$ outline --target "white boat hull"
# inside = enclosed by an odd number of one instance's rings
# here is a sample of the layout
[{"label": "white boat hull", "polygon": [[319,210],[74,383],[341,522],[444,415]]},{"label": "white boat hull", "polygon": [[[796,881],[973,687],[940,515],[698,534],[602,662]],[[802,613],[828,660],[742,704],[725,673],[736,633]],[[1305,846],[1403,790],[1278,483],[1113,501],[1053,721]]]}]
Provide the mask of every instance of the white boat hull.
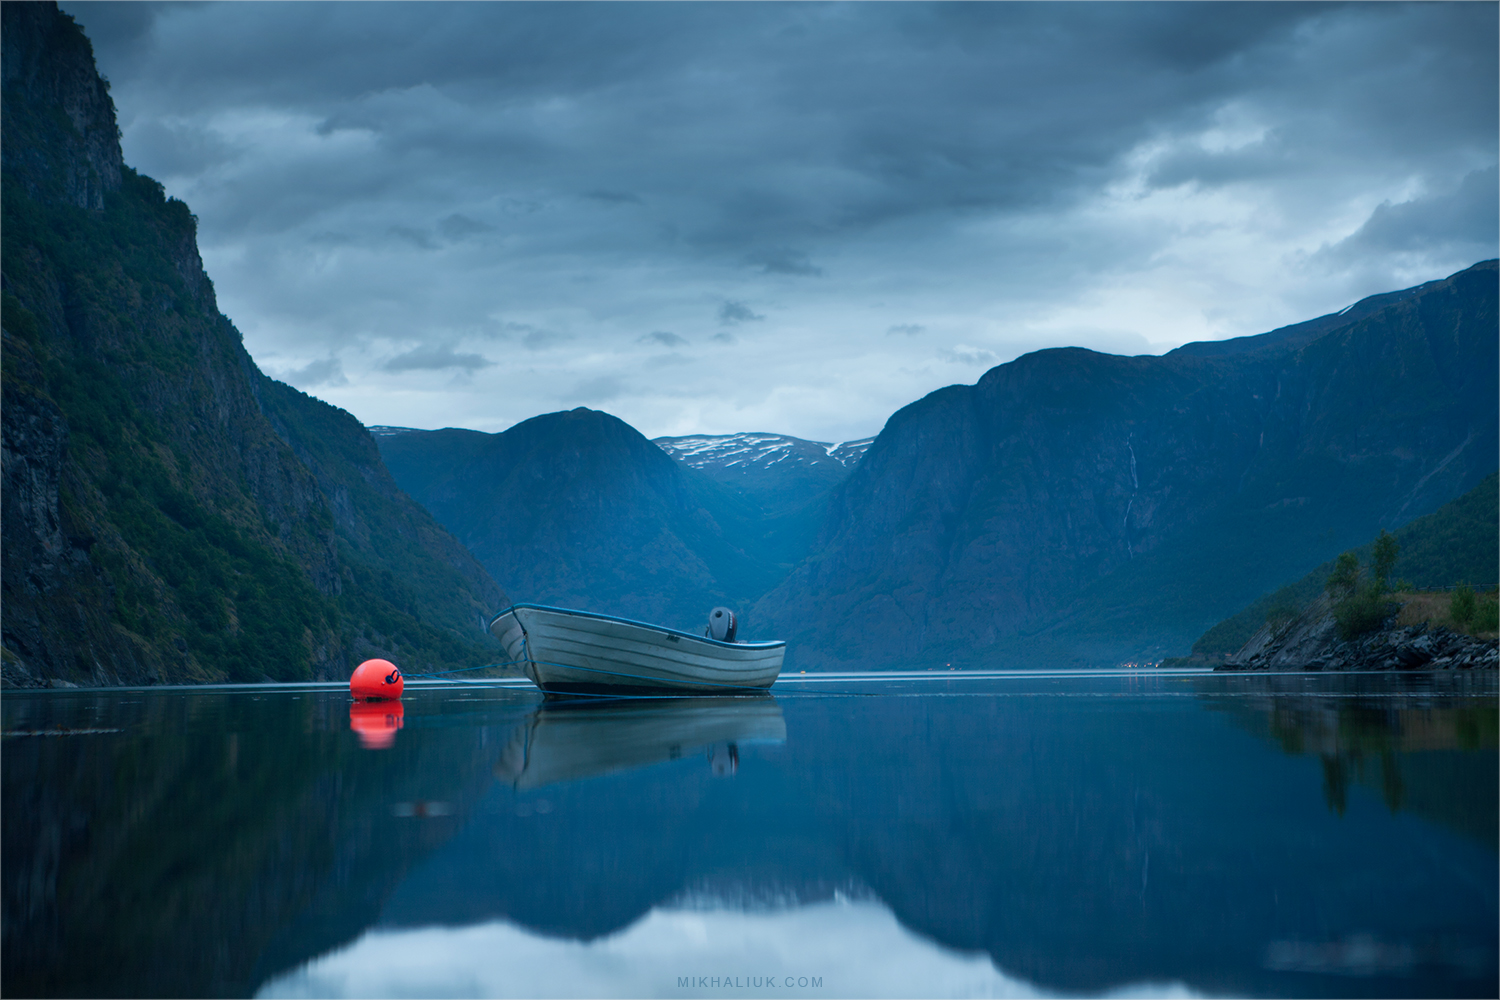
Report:
[{"label": "white boat hull", "polygon": [[653,625],[586,612],[530,605],[515,605],[492,620],[489,630],[501,641],[510,659],[523,667],[528,677],[546,693],[581,694],[741,693],[769,688],[781,671],[785,650],[785,642],[729,643]]}]

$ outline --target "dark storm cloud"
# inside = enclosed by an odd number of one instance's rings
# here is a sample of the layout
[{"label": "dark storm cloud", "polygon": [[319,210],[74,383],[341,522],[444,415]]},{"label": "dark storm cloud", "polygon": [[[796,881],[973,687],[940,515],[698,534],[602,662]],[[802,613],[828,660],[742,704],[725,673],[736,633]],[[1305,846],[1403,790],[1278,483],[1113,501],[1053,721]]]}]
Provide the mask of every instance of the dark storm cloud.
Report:
[{"label": "dark storm cloud", "polygon": [[1326,257],[1337,260],[1355,260],[1386,252],[1405,252],[1426,250],[1436,245],[1458,241],[1472,243],[1475,256],[1486,255],[1494,250],[1496,221],[1500,216],[1500,169],[1492,168],[1471,172],[1456,190],[1395,204],[1387,201],[1380,204],[1360,229],[1325,252]]},{"label": "dark storm cloud", "polygon": [[332,386],[341,386],[347,384],[348,380],[343,371],[341,363],[335,358],[330,357],[314,361],[302,367],[275,373],[281,380],[303,389],[327,385]]},{"label": "dark storm cloud", "polygon": [[134,149],[154,163],[157,170],[170,175],[196,174],[232,161],[237,152],[231,144],[212,132],[188,124],[155,120],[149,120],[139,124],[133,132],[132,139]]},{"label": "dark storm cloud", "polygon": [[720,323],[726,325],[765,320],[764,315],[755,313],[746,303],[734,300],[728,300],[721,304],[718,315]]},{"label": "dark storm cloud", "polygon": [[426,250],[434,250],[438,248],[429,232],[411,227],[398,225],[390,227],[389,234],[419,249]]},{"label": "dark storm cloud", "polygon": [[439,371],[453,369],[471,372],[494,366],[495,362],[476,354],[457,354],[450,348],[424,348],[415,349],[391,358],[383,363],[382,367],[385,371],[396,373],[415,371]]},{"label": "dark storm cloud", "polygon": [[[1314,86],[1358,84],[1337,116],[1310,124],[1350,133],[1387,121],[1394,106],[1431,105],[1428,114],[1485,142],[1494,128],[1494,88],[1464,95],[1448,84],[1457,73],[1494,64],[1493,4],[1463,12],[1297,4],[669,5],[645,4],[236,4],[120,15],[113,5],[70,4],[84,22],[107,20],[98,46],[107,53],[169,50],[131,84],[147,103],[169,102],[178,115],[235,105],[283,108],[316,116],[323,135],[362,135],[374,154],[342,173],[289,172],[242,180],[243,184],[306,188],[305,199],[261,199],[260,225],[286,225],[337,202],[382,196],[393,177],[419,174],[425,161],[445,162],[442,183],[470,197],[502,184],[571,182],[598,203],[657,204],[660,222],[700,252],[732,253],[768,275],[822,275],[808,238],[824,243],[890,221],[937,212],[966,213],[1072,199],[1131,145],[1164,128],[1200,125],[1226,97],[1253,88],[1275,102]],[[1307,65],[1288,58],[1292,41],[1341,27],[1375,36],[1377,44],[1441,47],[1445,64],[1373,88],[1356,65]],[[1216,183],[1286,167],[1284,147],[1225,157],[1185,151],[1157,167],[1155,184]]]},{"label": "dark storm cloud", "polygon": [[609,204],[641,204],[642,200],[638,196],[625,192],[599,190],[586,193],[584,197]]},{"label": "dark storm cloud", "polygon": [[556,348],[575,339],[572,335],[549,330],[532,328],[522,338],[523,345],[529,350],[540,351]]},{"label": "dark storm cloud", "polygon": [[[182,113],[236,104],[299,109],[322,119],[321,132],[363,131],[396,170],[414,157],[443,156],[478,170],[528,164],[607,183],[587,187],[598,192],[677,192],[685,175],[711,200],[684,224],[690,240],[703,247],[743,245],[759,237],[853,228],[935,207],[961,209],[1055,196],[1059,172],[1101,167],[1156,119],[1190,113],[1236,82],[1225,61],[1322,14],[1314,7],[1254,4],[1235,9],[1142,7],[1027,10],[1023,5],[844,7],[596,5],[271,3],[185,11],[160,22],[152,40],[173,58],[154,63],[143,84]],[[487,124],[472,109],[495,102],[564,101],[562,133],[530,114]],[[816,275],[806,249],[750,251],[751,262],[771,273]],[[605,149],[638,135],[657,149],[648,162],[576,158],[578,148]],[[139,16],[99,40],[100,49],[128,48],[138,59],[143,48]],[[1182,73],[1196,74],[1195,99],[1183,108]],[[357,195],[373,177],[341,178],[349,195]],[[76,4],[85,25],[101,11]],[[337,199],[330,184],[319,195]]]},{"label": "dark storm cloud", "polygon": [[[127,160],[193,206],[216,285],[256,353],[277,369],[310,370],[337,355],[357,387],[365,370],[391,372],[389,355],[423,329],[432,359],[473,337],[517,339],[540,374],[503,393],[476,388],[499,371],[475,370],[476,406],[510,406],[502,425],[556,403],[662,399],[651,419],[781,419],[752,406],[804,406],[808,421],[867,408],[847,426],[764,425],[818,438],[870,434],[883,414],[947,379],[912,315],[964,342],[935,357],[950,365],[985,365],[1047,340],[1110,348],[1123,330],[1135,345],[1258,332],[1494,255],[1497,92],[1496,4],[1112,3],[737,4],[329,3],[101,4],[65,3],[89,32],[119,107]],[[693,329],[718,302],[714,357],[734,356],[745,373],[743,398],[677,402],[604,365],[649,363],[632,345],[641,330]],[[866,373],[915,372],[885,397],[813,376],[818,363],[781,361],[788,347],[859,353],[885,328]],[[418,414],[369,415],[376,422],[412,423]],[[754,321],[756,338],[729,333]]]},{"label": "dark storm cloud", "polygon": [[129,3],[119,3],[112,2],[91,2],[66,5],[65,9],[83,24],[96,50],[103,49],[118,53],[140,46],[147,41],[151,29],[159,12],[165,7],[174,6],[185,8],[189,3],[168,3],[145,1]]},{"label": "dark storm cloud", "polygon": [[638,338],[639,343],[648,344],[652,343],[669,348],[686,345],[688,341],[677,334],[666,331],[656,331]]},{"label": "dark storm cloud", "polygon": [[472,236],[494,231],[494,227],[490,225],[457,213],[454,213],[443,219],[438,225],[438,229],[445,238],[455,241]]},{"label": "dark storm cloud", "polygon": [[768,274],[780,274],[817,277],[823,275],[823,269],[812,264],[805,253],[785,248],[779,248],[752,252],[746,256],[746,262]]}]

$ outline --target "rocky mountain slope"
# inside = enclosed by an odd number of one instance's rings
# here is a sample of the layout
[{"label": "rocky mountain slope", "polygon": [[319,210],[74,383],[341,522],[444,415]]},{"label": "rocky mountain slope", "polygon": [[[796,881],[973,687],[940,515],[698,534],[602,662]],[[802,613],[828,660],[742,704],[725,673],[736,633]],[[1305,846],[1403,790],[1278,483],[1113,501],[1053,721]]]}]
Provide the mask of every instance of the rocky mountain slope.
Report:
[{"label": "rocky mountain slope", "polygon": [[[677,461],[625,423],[603,412],[582,408],[535,417],[496,435],[457,429],[422,431],[381,428],[375,438],[397,482],[455,534],[492,573],[503,576],[515,600],[577,608],[689,628],[701,627],[711,607],[722,603],[741,611],[781,579],[805,552],[805,518],[773,516],[701,472]],[[751,619],[741,629],[749,637],[766,634]]]},{"label": "rocky mountain slope", "polygon": [[756,616],[789,640],[799,668],[991,661],[1109,662],[1181,652],[1206,628],[1276,584],[1372,536],[1379,527],[1397,527],[1473,487],[1497,467],[1496,261],[1404,293],[1378,298],[1307,334],[1275,336],[1229,354],[1184,350],[1164,357],[1116,357],[1074,348],[1040,351],[989,371],[976,385],[944,388],[894,414],[846,483],[835,489],[812,557],[756,607]]},{"label": "rocky mountain slope", "polygon": [[3,5],[3,482],[4,675],[7,683],[133,683],[343,677],[359,659],[379,652],[415,670],[484,662],[499,652],[478,622],[505,597],[481,567],[390,480],[368,435],[352,417],[267,378],[256,369],[231,322],[220,313],[196,247],[196,222],[186,206],[122,163],[113,107],[83,32],[53,3]]},{"label": "rocky mountain slope", "polygon": [[1169,356],[1221,357],[1272,348],[1279,349],[1302,347],[1326,334],[1372,315],[1386,307],[1416,296],[1438,285],[1439,280],[1411,288],[1369,296],[1339,311],[1311,320],[1286,326],[1263,334],[1212,341],[1191,342],[1169,352]]},{"label": "rocky mountain slope", "polygon": [[[1392,623],[1363,635],[1346,639],[1339,636],[1333,602],[1326,594],[1320,596],[1294,620],[1266,622],[1243,647],[1216,670],[1337,670],[1360,671],[1401,670],[1496,669],[1500,664],[1496,640],[1466,635],[1444,627],[1430,628],[1426,623],[1400,628]],[[1392,619],[1398,605],[1392,603]]]}]

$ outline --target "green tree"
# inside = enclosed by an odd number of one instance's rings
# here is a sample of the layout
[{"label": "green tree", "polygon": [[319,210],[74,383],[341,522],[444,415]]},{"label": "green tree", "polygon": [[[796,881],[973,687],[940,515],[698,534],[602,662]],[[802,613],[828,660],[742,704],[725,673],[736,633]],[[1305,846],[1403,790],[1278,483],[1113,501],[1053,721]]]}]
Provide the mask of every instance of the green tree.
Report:
[{"label": "green tree", "polygon": [[1394,567],[1400,547],[1395,537],[1383,528],[1374,544],[1371,567],[1373,575],[1383,591],[1386,587]]},{"label": "green tree", "polygon": [[1500,631],[1500,606],[1492,593],[1488,598],[1477,601],[1477,607],[1473,625],[1473,631],[1483,633],[1491,633]]},{"label": "green tree", "polygon": [[1333,570],[1327,579],[1325,587],[1330,596],[1336,599],[1346,599],[1354,594],[1359,572],[1359,560],[1353,551],[1348,551],[1338,556]]},{"label": "green tree", "polygon": [[1450,616],[1454,622],[1464,629],[1474,620],[1476,612],[1476,600],[1474,590],[1465,583],[1460,583],[1455,591],[1450,604]]},{"label": "green tree", "polygon": [[1400,606],[1384,600],[1385,588],[1383,580],[1372,576],[1362,587],[1359,583],[1360,567],[1358,558],[1352,550],[1339,555],[1325,585],[1325,589],[1334,602],[1333,612],[1341,638],[1347,641],[1379,629]]}]

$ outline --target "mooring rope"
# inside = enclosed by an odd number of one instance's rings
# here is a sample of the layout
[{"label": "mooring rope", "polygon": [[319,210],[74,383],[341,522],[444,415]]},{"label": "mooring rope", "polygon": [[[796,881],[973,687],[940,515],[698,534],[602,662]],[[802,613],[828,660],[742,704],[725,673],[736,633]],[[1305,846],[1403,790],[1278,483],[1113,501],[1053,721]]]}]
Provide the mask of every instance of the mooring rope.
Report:
[{"label": "mooring rope", "polygon": [[452,670],[433,672],[415,673],[402,670],[402,677],[407,678],[428,678],[444,676],[449,674],[506,667],[520,664],[525,661],[507,661],[466,668],[457,668]]}]

